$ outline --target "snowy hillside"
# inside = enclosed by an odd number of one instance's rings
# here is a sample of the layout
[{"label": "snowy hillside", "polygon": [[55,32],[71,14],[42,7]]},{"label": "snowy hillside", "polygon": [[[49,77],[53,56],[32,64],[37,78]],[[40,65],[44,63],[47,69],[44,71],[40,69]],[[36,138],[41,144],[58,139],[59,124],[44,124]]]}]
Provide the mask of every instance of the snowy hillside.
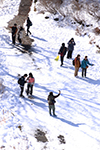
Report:
[{"label": "snowy hillside", "polygon": [[[100,82],[100,54],[96,54],[96,46],[88,44],[90,40],[88,36],[80,37],[76,36],[74,30],[68,26],[62,28],[57,26],[59,25],[51,19],[47,20],[44,19],[44,15],[35,13],[34,14],[32,10],[29,15],[33,23],[33,25],[30,29],[32,33],[31,37],[36,41],[33,43],[32,54],[26,53],[21,53],[21,48],[17,46],[13,46],[11,43],[11,34],[4,28],[7,26],[7,22],[16,14],[19,4],[15,5],[16,0],[13,1],[13,7],[3,7],[8,1],[11,6],[12,0],[7,1],[5,0],[3,5],[0,9],[1,13],[0,16],[0,20],[3,24],[0,24],[0,78],[4,80],[3,85],[5,86],[5,90],[0,93],[0,149],[9,150],[14,150],[12,149],[21,150],[100,150]],[[74,78],[74,66],[72,66],[72,60],[68,60],[65,55],[64,64],[61,68],[60,65],[60,60],[56,61],[54,60],[57,55],[63,41],[67,45],[68,40],[73,37],[74,37],[76,44],[75,49],[73,54],[73,58],[75,58],[77,54],[81,54],[81,62],[86,54],[90,62],[94,64],[94,66],[89,66],[87,73],[87,78],[81,78],[81,67],[79,71],[78,78]],[[33,96],[34,94],[34,99],[27,98],[25,91],[24,93],[25,98],[19,98],[20,90],[19,86],[17,83],[18,78],[18,74],[22,74],[32,72],[35,78],[35,82]],[[50,91],[54,92],[55,95],[58,94],[58,90],[61,90],[61,94],[56,100],[56,111],[57,117],[52,117],[49,115],[48,108],[47,97]],[[15,13],[13,9],[15,7]],[[26,84],[25,87],[26,90]]]}]

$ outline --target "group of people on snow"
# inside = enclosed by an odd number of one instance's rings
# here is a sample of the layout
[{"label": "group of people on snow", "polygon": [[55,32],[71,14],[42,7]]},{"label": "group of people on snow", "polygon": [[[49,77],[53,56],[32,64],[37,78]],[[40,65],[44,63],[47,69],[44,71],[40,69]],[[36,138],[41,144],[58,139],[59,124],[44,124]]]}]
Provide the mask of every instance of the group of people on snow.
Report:
[{"label": "group of people on snow", "polygon": [[81,63],[80,60],[80,55],[78,54],[76,58],[74,60],[75,65],[75,69],[74,76],[77,77],[78,76],[78,72],[80,67],[82,68],[82,77],[86,77],[86,74],[88,66],[89,65],[93,66],[95,64],[90,63],[88,59],[88,55],[87,57],[86,55],[82,61]]},{"label": "group of people on snow", "polygon": [[[16,36],[18,32],[18,38],[17,38],[20,44],[22,44],[23,34],[24,28],[21,26],[17,27],[17,24],[16,23],[12,26],[9,27],[13,30],[11,31],[12,33],[12,44],[14,44],[15,46],[16,40]],[[26,24],[27,28],[27,32],[26,36],[29,36],[27,35],[31,34],[30,30],[29,30],[32,25],[32,23],[29,17],[27,17],[27,23]]]},{"label": "group of people on snow", "polygon": [[65,47],[65,43],[62,43],[62,47],[61,45],[59,52],[57,53],[60,54],[61,63],[61,67],[63,65],[64,57],[65,56],[67,51],[68,51],[67,56],[68,59],[71,59],[72,58],[72,54],[74,49],[74,47],[76,44],[74,40],[74,38],[71,38],[68,43],[68,47],[69,48]]},{"label": "group of people on snow", "polygon": [[[20,97],[23,97],[24,99],[23,91],[24,93],[24,86],[26,82],[27,84],[27,88],[26,92],[27,96],[32,96],[33,92],[33,87],[35,82],[35,78],[34,78],[32,73],[29,73],[29,77],[27,74],[25,74],[18,79],[18,83],[20,86],[21,92],[20,93]],[[27,78],[27,76],[28,76],[28,77]]]},{"label": "group of people on snow", "polygon": [[[74,76],[77,77],[78,76],[78,72],[80,67],[82,68],[82,77],[86,77],[86,74],[88,66],[89,65],[93,66],[95,64],[91,64],[88,59],[88,55],[87,57],[86,55],[82,62],[81,64],[80,60],[80,56],[79,53],[75,59],[74,58],[74,63],[75,69]],[[59,66],[62,66],[63,65],[64,57],[66,54],[67,51],[68,53],[67,54],[67,58],[70,59],[72,59],[72,55],[74,48],[74,47],[76,44],[74,40],[74,38],[71,38],[68,43],[68,47],[69,48],[65,47],[65,43],[62,43],[62,44],[58,53],[60,55],[61,65]]]},{"label": "group of people on snow", "polygon": [[[32,73],[29,73],[29,76],[26,74],[25,73],[22,77],[18,79],[18,83],[20,86],[21,91],[20,93],[20,97],[24,97],[23,93],[24,91],[24,86],[26,82],[27,84],[27,88],[26,92],[27,96],[32,96],[33,92],[33,87],[35,82],[35,78],[34,78]],[[72,55],[74,48],[74,47],[76,44],[74,40],[74,38],[71,38],[68,43],[68,47],[65,47],[65,43],[62,43],[62,44],[58,53],[60,55],[61,65],[61,66],[63,65],[64,57],[66,54],[67,52],[67,59],[72,59]],[[76,77],[78,76],[78,72],[80,67],[82,68],[82,77],[86,77],[86,73],[88,66],[89,65],[93,66],[93,64],[89,63],[88,58],[86,55],[81,64],[80,59],[80,55],[78,54],[76,58],[74,60],[75,69],[74,76]],[[17,24],[13,24],[15,25],[9,28],[12,28],[12,43],[15,45],[17,30],[18,32],[18,40],[21,45],[22,41],[24,28],[21,25],[18,29]],[[53,92],[50,92],[47,99],[48,100],[49,110],[49,114],[52,115],[51,111],[52,109],[53,115],[54,116],[56,116],[55,111],[55,102],[56,104],[55,98],[57,98],[61,93],[61,91],[58,91],[60,92],[56,95],[53,94]],[[32,27],[32,21],[31,23],[29,16],[27,19],[27,25],[26,23],[27,28],[27,32],[26,36],[27,36],[32,33],[29,31],[30,27],[31,25]]]},{"label": "group of people on snow", "polygon": [[[24,98],[23,91],[24,93],[24,86],[26,82],[27,84],[27,86],[26,93],[29,98],[32,98],[33,91],[33,87],[35,82],[35,78],[34,78],[32,73],[29,73],[29,77],[27,74],[25,74],[18,79],[18,83],[20,86],[21,92],[20,93],[20,97]],[[55,98],[57,98],[61,93],[60,89],[59,92],[57,95],[52,94],[54,93],[52,92],[50,92],[47,99],[48,101],[49,109],[49,113],[51,116],[53,111],[53,116],[56,116],[55,111],[55,102],[56,104]],[[52,109],[52,113],[51,111]]]}]

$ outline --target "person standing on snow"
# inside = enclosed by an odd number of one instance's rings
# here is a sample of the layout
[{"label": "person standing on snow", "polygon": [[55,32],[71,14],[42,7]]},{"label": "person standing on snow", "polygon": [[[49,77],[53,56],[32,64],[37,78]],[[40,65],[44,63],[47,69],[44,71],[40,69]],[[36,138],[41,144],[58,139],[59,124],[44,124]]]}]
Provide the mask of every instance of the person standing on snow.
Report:
[{"label": "person standing on snow", "polygon": [[15,44],[16,38],[16,34],[18,29],[17,28],[17,24],[15,22],[14,26],[9,27],[12,29],[12,44],[16,45]]},{"label": "person standing on snow", "polygon": [[29,30],[30,26],[32,26],[32,23],[29,17],[27,19],[27,25],[26,23],[27,29],[27,37],[29,32],[31,35],[31,32]]},{"label": "person standing on snow", "polygon": [[56,116],[55,111],[55,101],[56,103],[55,98],[57,98],[61,93],[60,89],[59,92],[59,94],[54,96],[53,93],[54,92],[50,92],[47,99],[48,100],[49,110],[49,114],[52,115],[51,112],[52,109],[53,111],[53,115]]},{"label": "person standing on snow", "polygon": [[58,53],[59,55],[60,53],[61,66],[63,65],[64,57],[66,55],[67,49],[65,46],[65,43],[62,43],[62,45]]},{"label": "person standing on snow", "polygon": [[23,97],[24,99],[23,93],[24,89],[24,85],[26,82],[25,78],[27,77],[27,74],[24,74],[20,79],[19,77],[18,83],[20,86],[21,90],[20,97]]},{"label": "person standing on snow", "polygon": [[74,38],[71,38],[68,43],[68,52],[67,56],[68,60],[70,58],[72,58],[72,54],[74,49],[74,46],[77,44],[74,42]]},{"label": "person standing on snow", "polygon": [[83,76],[86,77],[86,74],[88,66],[89,65],[93,66],[94,64],[89,63],[88,58],[86,55],[82,62],[81,66],[82,70],[82,78]]},{"label": "person standing on snow", "polygon": [[23,33],[24,30],[22,26],[20,26],[18,33],[18,40],[20,44],[22,43]]},{"label": "person standing on snow", "polygon": [[30,93],[30,96],[32,96],[34,83],[35,83],[35,78],[34,78],[32,73],[29,73],[29,77],[27,79],[27,84],[28,82],[27,87],[27,89],[26,92],[28,96]]},{"label": "person standing on snow", "polygon": [[80,55],[78,54],[76,58],[74,60],[75,66],[75,70],[74,75],[75,77],[78,76],[78,73],[80,65],[81,65],[80,60]]}]

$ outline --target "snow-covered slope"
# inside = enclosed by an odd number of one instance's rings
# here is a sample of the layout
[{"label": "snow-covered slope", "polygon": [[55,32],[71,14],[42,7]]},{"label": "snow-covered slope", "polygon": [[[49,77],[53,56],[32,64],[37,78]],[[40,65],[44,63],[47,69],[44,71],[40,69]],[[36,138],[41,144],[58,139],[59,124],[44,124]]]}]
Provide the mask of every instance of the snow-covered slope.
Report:
[{"label": "snow-covered slope", "polygon": [[[62,28],[57,26],[57,24],[51,19],[45,20],[43,15],[39,14],[34,14],[31,10],[30,17],[33,23],[33,25],[30,30],[33,32],[31,36],[35,39],[33,51],[32,56],[27,53],[22,53],[19,47],[11,45],[11,35],[4,27],[9,19],[13,17],[14,13],[12,9],[8,7],[3,14],[3,8],[1,11],[0,19],[2,23],[0,26],[0,76],[4,81],[5,91],[0,94],[0,149],[10,150],[14,149],[21,150],[46,150],[44,149],[51,150],[100,150],[100,127],[99,129],[100,121],[100,100],[99,96],[100,86],[100,69],[99,65],[100,63],[99,54],[96,54],[95,46],[89,44],[89,40],[88,36],[82,37],[77,37],[74,30],[69,27]],[[81,54],[81,60],[87,55],[90,62],[94,64],[94,66],[88,68],[87,74],[87,78],[81,78],[81,69],[80,67],[79,74],[79,78],[74,78],[74,68],[72,65],[72,60],[68,60],[65,55],[64,63],[64,67],[60,67],[60,60],[56,61],[54,60],[57,55],[63,41],[67,45],[68,40],[73,37],[74,37],[76,44],[75,49],[73,55],[73,59],[77,54]],[[17,83],[18,78],[18,74],[22,74],[32,72],[35,78],[34,95],[34,99],[27,99],[25,91],[24,94],[26,98],[23,99],[19,97],[20,89]],[[61,94],[56,100],[56,110],[57,118],[49,116],[48,109],[47,97],[50,91],[53,91],[55,95],[58,93],[58,90],[61,90]],[[44,132],[48,141],[46,142],[37,142],[36,135],[37,130]],[[13,13],[11,14],[6,12],[9,10]],[[18,6],[14,9],[17,10]],[[62,142],[60,141],[62,136]],[[42,137],[42,141],[44,137]]]}]

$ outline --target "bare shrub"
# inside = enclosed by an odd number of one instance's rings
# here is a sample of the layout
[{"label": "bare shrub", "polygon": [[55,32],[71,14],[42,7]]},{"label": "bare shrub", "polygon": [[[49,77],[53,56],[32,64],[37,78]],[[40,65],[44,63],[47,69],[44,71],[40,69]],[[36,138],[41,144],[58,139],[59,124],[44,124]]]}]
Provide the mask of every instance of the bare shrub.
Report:
[{"label": "bare shrub", "polygon": [[98,21],[100,21],[100,2],[99,1],[91,0],[93,1],[89,1],[87,4],[87,12],[94,18]]},{"label": "bare shrub", "polygon": [[98,35],[100,34],[100,28],[98,27],[97,26],[94,30],[94,32],[97,36]]},{"label": "bare shrub", "polygon": [[59,9],[59,8],[63,1],[61,0],[39,0],[40,4],[44,7],[45,10],[53,14],[56,14],[58,9]]}]

